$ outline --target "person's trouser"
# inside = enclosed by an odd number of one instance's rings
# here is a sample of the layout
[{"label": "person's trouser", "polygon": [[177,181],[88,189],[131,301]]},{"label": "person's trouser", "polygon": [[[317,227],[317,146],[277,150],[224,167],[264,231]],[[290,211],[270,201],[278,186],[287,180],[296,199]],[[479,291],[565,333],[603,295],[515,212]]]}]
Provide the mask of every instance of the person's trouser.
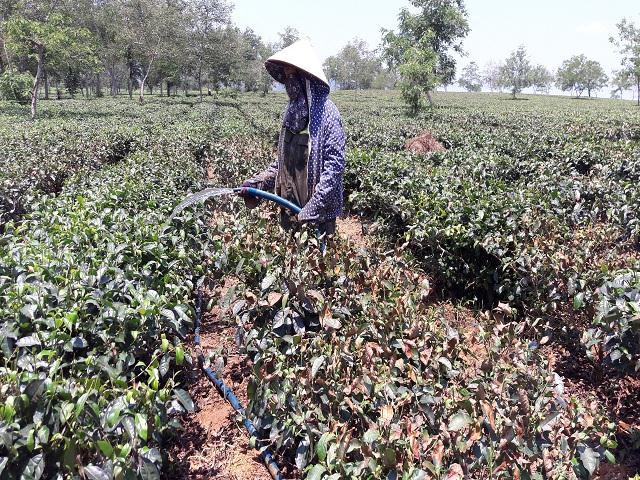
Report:
[{"label": "person's trouser", "polygon": [[336,232],[336,220],[321,222],[317,226],[317,235],[320,242],[319,246],[322,253],[326,250],[327,240],[333,236]]}]

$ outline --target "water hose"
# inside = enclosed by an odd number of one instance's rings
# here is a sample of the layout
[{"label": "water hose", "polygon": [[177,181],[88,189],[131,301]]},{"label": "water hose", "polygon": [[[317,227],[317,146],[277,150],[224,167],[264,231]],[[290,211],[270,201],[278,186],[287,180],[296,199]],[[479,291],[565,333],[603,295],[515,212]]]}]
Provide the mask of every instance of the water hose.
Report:
[{"label": "water hose", "polygon": [[[232,189],[235,194],[246,194],[254,197],[271,201],[281,206],[290,210],[296,215],[300,213],[302,209],[295,204],[277,195],[258,189],[251,187],[241,187]],[[317,235],[320,240],[319,248],[324,254],[326,247],[326,239],[321,237],[320,231],[318,230]]]},{"label": "water hose", "polygon": [[293,203],[281,197],[271,193],[258,189],[250,187],[241,187],[234,189],[234,193],[241,194],[247,194],[254,197],[263,199],[274,202],[281,206],[290,210],[295,214],[300,214],[301,208]]},{"label": "water hose", "polygon": [[[243,420],[243,423],[251,438],[258,439],[258,433],[252,422],[247,418],[245,410],[231,389],[216,374],[212,369],[204,366],[204,356],[201,349],[198,354],[198,362],[206,376],[212,381],[222,394],[225,399],[227,399],[236,412],[240,414]],[[284,480],[272,454],[266,447],[259,450],[261,458],[265,464],[270,474],[274,480]],[[197,348],[201,348],[200,328],[202,313],[202,305],[203,297],[201,288],[199,288],[196,306],[196,316],[194,342]]]}]

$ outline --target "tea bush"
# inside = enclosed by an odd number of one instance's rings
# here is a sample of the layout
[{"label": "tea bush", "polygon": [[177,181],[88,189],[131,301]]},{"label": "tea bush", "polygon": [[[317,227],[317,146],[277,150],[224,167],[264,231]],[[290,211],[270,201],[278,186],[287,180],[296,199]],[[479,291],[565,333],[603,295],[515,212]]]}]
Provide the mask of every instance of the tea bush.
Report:
[{"label": "tea bush", "polygon": [[[29,213],[7,222],[0,238],[0,404],[0,478],[63,478],[73,474],[89,478],[159,478],[163,455],[160,447],[165,432],[179,425],[172,417],[177,412],[193,409],[193,402],[175,376],[189,360],[182,342],[192,329],[191,301],[194,281],[202,275],[203,220],[187,212],[166,228],[165,219],[180,198],[203,185],[204,158],[210,153],[213,138],[222,139],[229,126],[202,122],[194,123],[187,119],[145,141],[144,151],[127,154],[118,162],[89,172],[76,167],[88,159],[78,151],[77,161],[61,155],[62,164],[52,160],[45,168],[60,166],[66,177],[56,195],[34,195],[28,206]],[[108,152],[118,148],[119,138],[106,136],[101,137]]]},{"label": "tea bush", "polygon": [[197,181],[200,171],[183,160],[170,161],[143,153],[78,184],[56,198],[44,198],[32,206],[34,212],[19,224],[8,224],[0,243],[0,316],[5,319],[1,329],[0,379],[1,450],[8,456],[1,462],[4,478],[30,478],[49,477],[83,468],[89,478],[129,478],[134,471],[153,479],[158,473],[162,458],[157,448],[163,431],[171,426],[168,409],[192,408],[191,400],[172,380],[174,368],[185,362],[182,343],[191,326],[189,300],[198,258],[188,253],[198,243],[198,227],[193,218],[165,235],[158,228],[174,199]]},{"label": "tea bush", "polygon": [[620,272],[620,274],[614,278],[607,281],[597,290],[597,312],[593,323],[594,327],[587,330],[583,336],[583,340],[587,347],[601,346],[602,350],[601,355],[614,365],[618,363],[629,363],[635,366],[636,371],[640,370],[640,272],[636,271]]},{"label": "tea bush", "polygon": [[307,231],[267,250],[260,239],[281,234],[264,223],[235,230],[237,246],[225,250],[220,265],[235,257],[236,248],[251,247],[252,255],[244,256],[235,271],[245,280],[227,295],[240,329],[238,334],[253,362],[253,374],[249,389],[250,408],[264,441],[312,478],[438,478],[448,472],[459,472],[467,478],[577,478],[592,474],[601,460],[612,459],[615,442],[610,426],[597,427],[589,411],[565,395],[562,379],[551,371],[535,345],[523,339],[524,324],[511,321],[512,311],[504,304],[487,317],[457,319],[429,302],[429,282],[405,262],[401,254],[382,256],[360,253],[340,242],[330,254],[320,254],[315,240],[310,240]]},{"label": "tea bush", "polygon": [[[563,117],[566,112],[544,111],[530,119],[523,116],[509,125],[505,119],[471,111],[451,114],[445,110],[423,120],[439,132],[439,139],[451,148],[445,153],[434,153],[425,158],[397,152],[397,147],[377,141],[375,150],[363,145],[351,150],[345,179],[351,208],[383,222],[392,241],[409,241],[415,255],[443,286],[454,294],[491,306],[500,301],[510,302],[531,318],[542,316],[555,322],[568,316],[590,317],[596,329],[602,324],[593,315],[597,290],[612,272],[622,267],[634,268],[640,260],[640,231],[639,227],[640,195],[636,182],[640,150],[637,142],[638,124],[631,121],[620,126],[614,115],[589,123],[594,110],[570,120]],[[385,119],[396,138],[405,138],[402,123],[391,114]],[[369,129],[374,136],[384,136],[377,129],[378,116]],[[635,366],[623,358],[614,363],[624,368]],[[590,338],[605,338],[603,333]],[[504,116],[517,116],[511,111]]]}]

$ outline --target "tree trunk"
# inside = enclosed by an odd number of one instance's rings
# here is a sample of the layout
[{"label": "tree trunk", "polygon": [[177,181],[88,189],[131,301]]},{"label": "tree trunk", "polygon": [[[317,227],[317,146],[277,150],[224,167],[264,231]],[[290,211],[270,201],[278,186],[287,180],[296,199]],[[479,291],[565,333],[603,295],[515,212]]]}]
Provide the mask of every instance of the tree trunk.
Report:
[{"label": "tree trunk", "polygon": [[150,96],[151,95],[153,95],[153,85],[149,84],[148,87]]},{"label": "tree trunk", "polygon": [[163,82],[161,79],[160,84],[160,97],[164,96],[163,95]]},{"label": "tree trunk", "polygon": [[115,98],[120,93],[121,83],[121,79],[118,78],[118,76],[115,63],[113,63],[111,68],[109,72],[111,85],[111,95]]},{"label": "tree trunk", "polygon": [[48,76],[46,68],[44,68],[43,71],[43,79],[45,96],[45,100],[49,100],[49,87]]},{"label": "tree trunk", "polygon": [[426,94],[430,105],[432,107],[434,106],[434,102],[432,96],[432,92],[428,90]]},{"label": "tree trunk", "polygon": [[98,72],[98,74],[96,74],[96,95],[97,97],[101,97],[103,96],[101,82],[101,76]]},{"label": "tree trunk", "polygon": [[38,56],[38,62],[36,76],[34,82],[34,87],[32,92],[31,107],[31,120],[35,119],[36,115],[37,101],[38,97],[41,78],[43,73],[44,65],[44,46],[40,44],[37,46]]},{"label": "tree trunk", "polygon": [[0,38],[0,71],[4,72],[6,64],[8,64],[8,60],[5,61],[4,54],[5,47],[4,46],[4,42],[2,38]]},{"label": "tree trunk", "polygon": [[139,100],[140,104],[144,103],[144,87],[152,68],[155,58],[155,54],[151,57],[150,61],[140,85],[140,95]]},{"label": "tree trunk", "polygon": [[203,102],[203,97],[202,78],[202,65],[199,65],[198,72],[198,86],[199,92],[200,102]]},{"label": "tree trunk", "polygon": [[636,75],[637,89],[637,105],[640,106],[640,75],[638,75],[637,77]]},{"label": "tree trunk", "polygon": [[131,47],[129,46],[126,53],[127,64],[129,72],[128,73],[128,80],[127,84],[130,101],[133,97],[133,87],[134,67],[134,63],[133,63]]},{"label": "tree trunk", "polygon": [[167,97],[171,96],[170,95],[171,89],[171,82],[167,80]]}]

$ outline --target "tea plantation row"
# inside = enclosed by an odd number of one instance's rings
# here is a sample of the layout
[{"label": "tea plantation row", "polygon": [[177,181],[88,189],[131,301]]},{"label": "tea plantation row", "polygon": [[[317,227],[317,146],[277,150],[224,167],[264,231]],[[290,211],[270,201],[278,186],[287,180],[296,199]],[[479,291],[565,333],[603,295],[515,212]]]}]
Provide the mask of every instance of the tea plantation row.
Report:
[{"label": "tea plantation row", "polygon": [[[527,107],[487,96],[476,106],[465,103],[468,97],[445,97],[445,106],[417,119],[407,119],[392,95],[340,94],[336,96],[350,140],[346,182],[350,209],[382,224],[389,240],[410,250],[415,261],[430,273],[440,295],[472,300],[487,309],[503,301],[511,306],[522,325],[534,325],[525,336],[564,343],[578,340],[592,359],[632,373],[640,367],[640,226],[638,215],[640,208],[640,123],[635,109],[622,103],[597,102],[580,104],[567,99],[537,100]],[[335,473],[335,478],[367,472],[377,478],[399,459],[407,462],[401,472],[411,471],[411,458],[394,444],[386,457],[380,442],[370,444],[362,435],[350,458],[348,445],[342,439],[353,434],[353,411],[377,392],[367,387],[372,358],[390,358],[387,368],[397,361],[399,353],[382,349],[349,364],[350,343],[360,334],[357,317],[339,315],[338,324],[354,326],[338,341],[332,333],[324,344],[315,336],[309,357],[295,358],[304,347],[289,347],[305,318],[316,315],[320,326],[328,303],[334,317],[338,305],[350,304],[349,297],[362,301],[362,291],[378,290],[366,281],[360,291],[347,282],[337,300],[317,305],[316,295],[300,298],[300,288],[282,279],[285,289],[277,292],[290,302],[291,288],[301,303],[268,313],[251,308],[241,324],[254,326],[248,345],[261,369],[253,409],[261,416],[275,410],[281,414],[266,421],[274,440],[304,465],[314,444],[322,464],[317,469]],[[240,107],[261,132],[275,131],[282,104],[250,96]],[[405,139],[429,129],[448,149],[422,158],[402,151]],[[347,347],[333,356],[337,384],[327,385],[324,375],[318,382],[313,379],[331,356],[315,344]],[[381,311],[381,298],[375,297],[375,310],[363,318],[362,328],[369,331],[379,314],[387,322],[396,315]],[[469,458],[455,458],[471,478],[500,477],[496,471],[479,473]],[[533,465],[523,468],[517,464],[512,471],[502,463],[505,477],[514,478],[541,474]],[[377,437],[385,425],[364,422],[360,435],[373,431],[367,439]],[[385,399],[363,415],[370,420],[384,416]],[[319,426],[309,432],[306,413],[311,403],[319,409],[311,421]],[[275,315],[280,333],[274,340],[271,322],[256,330],[255,326]],[[264,307],[279,297],[272,291],[262,289]],[[381,334],[366,332],[360,350],[371,337],[377,343]],[[283,277],[289,277],[304,265],[283,268]],[[325,460],[326,442],[335,444],[332,458]],[[317,365],[310,372],[309,385],[300,380],[309,366]],[[319,283],[311,290],[324,292],[326,283],[314,278]],[[350,376],[351,371],[364,365],[367,371]],[[413,390],[406,403],[420,402]],[[569,473],[546,473],[551,478],[562,478]],[[491,337],[496,341],[507,334],[496,331]],[[456,449],[446,443],[445,453],[453,455]],[[546,363],[537,356],[532,363],[538,367]],[[423,462],[423,470],[433,472],[433,465]],[[375,378],[393,377],[392,369]],[[616,444],[604,435],[602,445]],[[406,320],[411,315],[404,311],[396,316]],[[395,297],[390,303],[396,306],[404,302]],[[283,391],[294,392],[292,402]],[[575,456],[588,462],[590,455]],[[342,401],[348,406],[333,410]],[[361,393],[352,394],[364,382]],[[486,468],[488,456],[479,462]],[[545,377],[537,370],[533,378]],[[359,304],[355,311],[368,311]],[[403,375],[407,365],[402,357]],[[577,424],[594,425],[590,420]],[[476,451],[473,460],[483,456]]]},{"label": "tea plantation row", "polygon": [[[136,109],[135,120],[143,123],[131,125],[129,105],[118,105],[107,125],[84,118],[95,108],[107,110],[114,107],[107,101],[97,105],[74,104],[69,121],[53,106],[50,117],[3,134],[4,161],[13,168],[3,170],[6,185],[19,185],[18,189],[3,194],[4,205],[19,197],[22,211],[4,219],[0,245],[0,478],[66,478],[71,475],[87,478],[159,478],[163,454],[159,447],[167,433],[178,425],[174,413],[193,409],[192,400],[175,376],[191,361],[182,343],[192,328],[192,297],[194,282],[202,276],[203,219],[187,212],[180,221],[164,228],[165,218],[180,199],[203,185],[205,158],[217,139],[221,139],[234,129],[233,113],[224,117],[224,124],[214,121],[221,109],[172,103]],[[44,187],[41,180],[56,177],[61,183],[54,191]],[[129,149],[114,157],[107,153],[120,150],[124,137]]]},{"label": "tea plantation row", "polygon": [[[205,177],[217,185],[235,185],[269,160],[285,96],[247,96],[202,104],[170,99],[139,106],[111,101],[49,103],[45,119],[22,126],[7,105],[1,114],[17,126],[0,132],[4,158],[12,157],[11,170],[3,170],[3,229],[0,244],[0,478],[157,478],[163,465],[163,443],[181,411],[193,408],[181,372],[191,360],[182,345],[191,327],[194,284],[205,275],[213,283],[234,275],[237,285],[223,298],[213,298],[239,326],[238,338],[253,361],[249,411],[282,465],[315,478],[438,478],[458,474],[471,478],[587,478],[602,463],[619,455],[614,423],[569,395],[534,341],[526,317],[564,322],[578,330],[585,319],[594,325],[585,342],[602,342],[608,361],[633,369],[637,284],[638,207],[637,120],[622,104],[576,107],[536,100],[531,106],[491,98],[447,96],[445,106],[419,119],[407,119],[393,93],[336,95],[350,141],[346,179],[350,208],[382,223],[387,240],[399,247],[388,252],[362,251],[340,240],[329,255],[319,253],[312,231],[286,236],[272,218],[217,205],[212,219],[191,209],[166,228],[163,220],[186,193],[202,187]],[[430,129],[449,150],[424,159],[401,152],[405,137]],[[475,298],[489,313],[475,313],[434,302],[433,292]],[[54,190],[40,179],[62,179]]]}]

